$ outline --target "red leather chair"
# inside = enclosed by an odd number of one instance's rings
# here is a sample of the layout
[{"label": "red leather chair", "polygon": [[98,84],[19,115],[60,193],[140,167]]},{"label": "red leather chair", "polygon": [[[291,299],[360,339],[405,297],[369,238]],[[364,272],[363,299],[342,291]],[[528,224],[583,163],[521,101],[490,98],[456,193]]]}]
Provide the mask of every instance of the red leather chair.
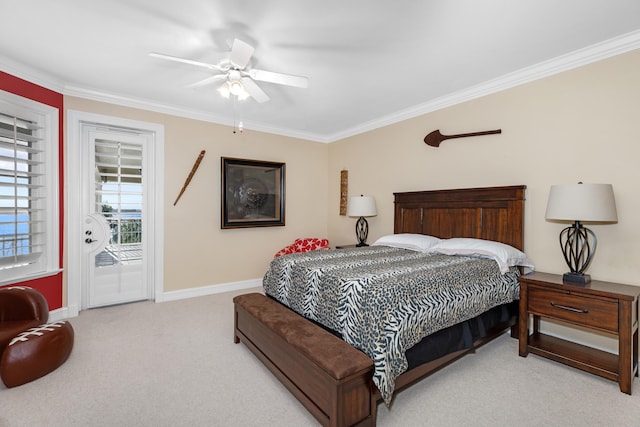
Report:
[{"label": "red leather chair", "polygon": [[47,323],[49,315],[48,303],[42,294],[33,288],[17,286],[0,288],[0,356],[10,341],[20,333],[32,327],[35,327]]}]

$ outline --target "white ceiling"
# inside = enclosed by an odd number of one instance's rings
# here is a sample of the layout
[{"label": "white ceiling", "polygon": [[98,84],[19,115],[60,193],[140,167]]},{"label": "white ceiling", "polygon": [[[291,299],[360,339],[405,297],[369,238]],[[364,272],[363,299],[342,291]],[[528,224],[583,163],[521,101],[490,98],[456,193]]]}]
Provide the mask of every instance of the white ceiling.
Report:
[{"label": "white ceiling", "polygon": [[[242,120],[245,128],[325,142],[329,142],[549,74],[640,47],[640,1],[636,0],[299,0],[91,0],[0,0],[3,19],[0,28],[0,69],[66,94],[232,125]],[[231,42],[236,37],[256,47],[250,65],[255,68],[309,77],[308,89],[259,83],[272,100],[261,105],[250,99],[236,103],[221,97],[212,85],[196,89],[186,87],[210,75],[207,69],[150,57],[152,51],[214,64],[228,57]]]}]

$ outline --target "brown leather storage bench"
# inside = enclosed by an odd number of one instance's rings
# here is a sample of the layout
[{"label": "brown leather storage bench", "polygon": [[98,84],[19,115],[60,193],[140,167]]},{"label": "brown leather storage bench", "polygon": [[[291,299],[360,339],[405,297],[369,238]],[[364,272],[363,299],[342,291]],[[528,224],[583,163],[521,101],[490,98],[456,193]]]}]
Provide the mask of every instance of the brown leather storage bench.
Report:
[{"label": "brown leather storage bench", "polygon": [[372,386],[373,361],[366,355],[325,330],[273,300],[259,293],[251,293],[234,297],[235,313],[234,343],[243,342],[312,414],[325,426],[375,425],[376,402],[372,400]]},{"label": "brown leather storage bench", "polygon": [[31,328],[17,335],[5,349],[0,360],[0,376],[7,387],[15,387],[37,379],[53,371],[66,361],[73,347],[74,333],[72,326],[68,321],[59,321]]}]

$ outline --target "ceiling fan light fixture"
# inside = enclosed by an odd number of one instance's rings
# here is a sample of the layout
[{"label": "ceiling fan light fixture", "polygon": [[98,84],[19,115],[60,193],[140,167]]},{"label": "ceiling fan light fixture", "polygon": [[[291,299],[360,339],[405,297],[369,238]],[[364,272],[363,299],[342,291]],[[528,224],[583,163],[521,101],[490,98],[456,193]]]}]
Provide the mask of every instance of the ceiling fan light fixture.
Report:
[{"label": "ceiling fan light fixture", "polygon": [[241,81],[237,80],[227,80],[217,89],[221,96],[227,99],[232,95],[236,96],[240,101],[247,99],[250,95],[246,90],[243,85]]},{"label": "ceiling fan light fixture", "polygon": [[217,91],[221,94],[221,96],[227,99],[229,99],[230,95],[230,91],[229,89],[228,82],[226,82],[224,83],[218,87]]},{"label": "ceiling fan light fixture", "polygon": [[229,83],[228,81],[229,88],[229,92],[234,95],[239,96],[244,93],[246,93],[244,87],[240,81],[230,81]]}]

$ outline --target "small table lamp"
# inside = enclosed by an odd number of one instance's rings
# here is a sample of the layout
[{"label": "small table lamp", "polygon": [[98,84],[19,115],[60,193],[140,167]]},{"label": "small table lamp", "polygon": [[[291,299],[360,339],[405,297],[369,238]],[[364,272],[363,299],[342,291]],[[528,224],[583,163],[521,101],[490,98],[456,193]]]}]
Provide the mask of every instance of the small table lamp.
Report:
[{"label": "small table lamp", "polygon": [[349,198],[347,209],[347,216],[354,217],[360,217],[356,223],[356,235],[358,240],[357,247],[367,246],[366,241],[368,234],[368,224],[365,218],[366,217],[376,216],[377,214],[375,199],[371,196],[366,196],[362,195]]},{"label": "small table lamp", "polygon": [[571,271],[563,275],[563,280],[585,284],[590,281],[590,276],[584,273],[591,261],[595,253],[597,242],[595,234],[589,229],[582,225],[580,221],[608,223],[617,221],[617,214],[612,184],[589,184],[577,183],[579,184],[553,185],[550,190],[545,218],[549,220],[568,221],[573,221],[574,224],[562,230],[559,237],[561,247],[565,260]]}]

